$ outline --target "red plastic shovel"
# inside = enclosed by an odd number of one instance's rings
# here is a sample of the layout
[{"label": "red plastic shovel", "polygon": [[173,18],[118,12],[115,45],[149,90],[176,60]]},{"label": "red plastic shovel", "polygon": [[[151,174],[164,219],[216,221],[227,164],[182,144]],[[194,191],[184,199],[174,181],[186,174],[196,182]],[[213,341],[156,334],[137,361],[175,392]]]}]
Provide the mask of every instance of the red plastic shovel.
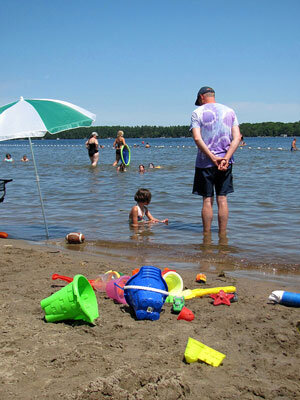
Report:
[{"label": "red plastic shovel", "polygon": [[[73,280],[73,278],[65,276],[64,276],[57,274],[53,274],[52,276],[52,280],[60,279],[65,281],[69,283],[71,283]],[[96,290],[94,286],[95,279],[94,281],[94,279],[92,280],[88,280],[91,285],[92,286],[94,290]]]}]

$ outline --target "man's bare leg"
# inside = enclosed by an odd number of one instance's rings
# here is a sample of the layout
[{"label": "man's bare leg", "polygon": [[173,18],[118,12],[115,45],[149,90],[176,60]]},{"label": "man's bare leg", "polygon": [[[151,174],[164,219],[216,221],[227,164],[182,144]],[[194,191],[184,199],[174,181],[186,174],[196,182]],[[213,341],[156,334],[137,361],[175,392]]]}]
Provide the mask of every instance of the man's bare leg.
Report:
[{"label": "man's bare leg", "polygon": [[216,199],[217,199],[218,211],[218,220],[219,230],[219,234],[222,235],[226,234],[227,225],[228,221],[229,212],[228,208],[227,197],[225,196],[217,196]]},{"label": "man's bare leg", "polygon": [[203,230],[204,234],[209,233],[211,230],[211,226],[213,218],[213,202],[214,198],[212,197],[203,197],[202,217],[203,226]]}]

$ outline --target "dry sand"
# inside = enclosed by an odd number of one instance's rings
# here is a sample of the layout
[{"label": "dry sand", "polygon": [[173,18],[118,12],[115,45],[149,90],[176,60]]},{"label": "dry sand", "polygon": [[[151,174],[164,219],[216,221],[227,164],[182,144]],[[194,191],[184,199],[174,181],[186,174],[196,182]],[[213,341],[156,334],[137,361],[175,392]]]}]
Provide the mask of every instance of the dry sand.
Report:
[{"label": "dry sand", "polygon": [[[299,287],[267,282],[207,274],[207,287],[236,285],[239,301],[228,306],[223,305],[215,307],[209,297],[193,299],[186,302],[187,307],[194,312],[195,318],[193,322],[179,321],[171,311],[171,306],[165,303],[159,321],[137,321],[129,311],[128,306],[116,304],[102,293],[97,293],[100,316],[95,326],[77,322],[46,323],[40,301],[65,285],[63,281],[52,281],[50,276],[54,273],[70,276],[80,273],[91,279],[110,269],[116,269],[124,273],[130,273],[134,265],[119,265],[77,252],[63,251],[47,246],[34,246],[20,241],[0,240],[1,300],[0,399],[88,399],[92,400],[111,399],[162,399],[166,400],[181,399],[229,399],[300,399],[299,373],[300,369],[300,334],[296,324],[300,320],[299,309],[267,304],[268,295],[274,290],[280,289],[299,292]],[[184,352],[189,336],[227,355],[222,365],[216,368],[204,363],[185,364]],[[195,281],[196,271],[177,270],[182,276],[185,287],[192,288],[200,287]]]}]

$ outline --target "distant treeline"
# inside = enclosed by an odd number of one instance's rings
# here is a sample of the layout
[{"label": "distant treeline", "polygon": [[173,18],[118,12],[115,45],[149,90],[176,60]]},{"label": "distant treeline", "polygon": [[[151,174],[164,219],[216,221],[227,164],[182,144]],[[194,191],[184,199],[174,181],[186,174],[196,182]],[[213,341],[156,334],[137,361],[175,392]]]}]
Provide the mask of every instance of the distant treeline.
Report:
[{"label": "distant treeline", "polygon": [[[54,139],[58,138],[65,139],[80,139],[87,138],[94,131],[98,133],[100,138],[115,138],[118,130],[123,130],[126,138],[147,138],[170,137],[188,137],[192,135],[189,131],[189,126],[171,126],[167,127],[159,126],[93,126],[95,127],[83,128],[78,128],[52,135],[48,134],[44,137],[47,139]],[[244,137],[267,136],[300,136],[300,120],[299,122],[289,123],[274,122],[254,123],[255,124],[245,123],[240,124],[240,128],[241,132]]]}]

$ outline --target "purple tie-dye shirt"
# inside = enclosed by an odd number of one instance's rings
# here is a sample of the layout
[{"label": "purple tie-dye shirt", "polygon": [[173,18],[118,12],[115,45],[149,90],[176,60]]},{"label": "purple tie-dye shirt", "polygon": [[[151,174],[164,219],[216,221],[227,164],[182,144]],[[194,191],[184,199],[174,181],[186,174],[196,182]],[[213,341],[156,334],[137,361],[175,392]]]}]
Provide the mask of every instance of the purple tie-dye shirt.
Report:
[{"label": "purple tie-dye shirt", "polygon": [[[203,140],[211,152],[217,156],[224,157],[232,140],[232,134],[231,130],[233,126],[238,125],[238,121],[234,110],[224,105],[217,103],[208,103],[199,107],[192,113],[190,129],[195,128],[201,128],[201,135]],[[196,160],[196,167],[201,168],[208,168],[214,165],[210,158],[208,157],[198,149],[198,154]],[[233,158],[231,158],[230,163],[233,162]]]}]

